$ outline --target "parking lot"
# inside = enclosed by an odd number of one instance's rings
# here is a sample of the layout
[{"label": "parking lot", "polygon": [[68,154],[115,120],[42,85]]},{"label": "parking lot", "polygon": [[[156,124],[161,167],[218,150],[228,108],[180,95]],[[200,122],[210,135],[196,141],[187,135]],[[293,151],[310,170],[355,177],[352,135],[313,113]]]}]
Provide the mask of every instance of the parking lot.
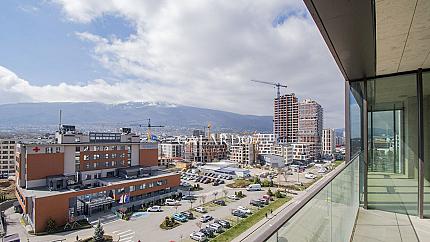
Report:
[{"label": "parking lot", "polygon": [[[164,230],[160,228],[160,224],[164,221],[166,216],[171,216],[175,213],[185,211],[199,206],[206,202],[205,207],[210,215],[216,219],[223,219],[228,220],[232,225],[241,219],[233,216],[231,212],[239,206],[255,209],[250,206],[250,200],[261,198],[266,192],[265,190],[259,191],[249,192],[244,189],[233,189],[225,186],[233,180],[224,179],[226,183],[215,186],[211,183],[206,184],[198,183],[203,189],[198,191],[190,192],[197,197],[192,203],[184,200],[180,201],[180,206],[162,206],[163,212],[135,212],[129,221],[122,220],[118,218],[110,212],[99,214],[90,218],[90,223],[95,225],[99,219],[104,227],[105,234],[113,235],[115,239],[121,242],[144,241],[192,241],[189,234],[206,226],[206,224],[200,222],[201,212],[192,211],[196,218],[183,223],[179,226],[169,230]],[[83,238],[89,237],[93,235],[93,229],[80,230],[52,235],[40,236],[28,235],[23,227],[19,223],[20,216],[12,211],[7,211],[8,230],[12,233],[19,233],[23,240],[29,239],[29,241],[51,241],[63,239],[67,241],[76,241],[76,236]],[[222,206],[211,203],[210,201],[234,194],[237,191],[241,191],[247,196],[239,200],[225,199],[227,206]],[[193,179],[188,181],[192,187],[196,183]]]}]

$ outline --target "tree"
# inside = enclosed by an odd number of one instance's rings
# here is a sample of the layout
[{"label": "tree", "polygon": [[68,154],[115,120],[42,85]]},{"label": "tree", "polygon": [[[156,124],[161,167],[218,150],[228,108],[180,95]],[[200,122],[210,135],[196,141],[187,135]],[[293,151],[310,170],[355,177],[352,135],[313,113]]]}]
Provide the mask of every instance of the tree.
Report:
[{"label": "tree", "polygon": [[273,193],[269,187],[267,194],[267,195],[272,196],[273,196]]},{"label": "tree", "polygon": [[204,204],[206,199],[206,195],[202,195],[200,198],[201,204]]},{"label": "tree", "polygon": [[221,191],[225,194],[223,195],[226,196],[228,195],[228,190],[224,189]]},{"label": "tree", "polygon": [[56,228],[56,224],[55,220],[54,220],[51,218],[49,218],[47,224],[46,230],[48,233],[52,233],[55,232]]},{"label": "tree", "polygon": [[96,242],[103,242],[104,240],[104,230],[101,224],[100,220],[99,220],[95,228],[94,233],[93,240]]}]

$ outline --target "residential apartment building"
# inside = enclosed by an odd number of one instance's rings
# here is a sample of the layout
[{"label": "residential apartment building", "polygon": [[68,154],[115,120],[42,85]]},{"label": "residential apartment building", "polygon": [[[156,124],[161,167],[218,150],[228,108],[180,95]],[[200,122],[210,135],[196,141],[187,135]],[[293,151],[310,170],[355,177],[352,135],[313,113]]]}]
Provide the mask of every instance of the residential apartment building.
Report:
[{"label": "residential apartment building", "polygon": [[322,140],[322,154],[325,155],[333,155],[335,152],[336,145],[335,144],[335,133],[334,129],[323,129]]},{"label": "residential apartment building", "polygon": [[15,149],[16,141],[12,139],[0,139],[0,174],[3,176],[7,176],[14,175],[15,173]]},{"label": "residential apartment building", "polygon": [[275,98],[274,103],[274,109],[273,132],[282,143],[292,143],[297,142],[297,135],[299,127],[299,112],[298,99],[293,92],[292,94],[281,95],[279,98]]},{"label": "residential apartment building", "polygon": [[293,159],[296,160],[303,161],[307,161],[311,159],[311,148],[310,144],[306,143],[294,143],[292,144],[291,144],[293,152]]},{"label": "residential apartment building", "polygon": [[163,142],[158,144],[158,155],[159,165],[162,166],[168,166],[172,164],[173,164],[174,160],[181,159],[183,158],[184,148],[182,144],[177,141],[172,141],[174,142]]},{"label": "residential apartment building", "polygon": [[216,160],[220,160],[227,159],[228,155],[228,151],[227,144],[219,139],[213,137],[209,138],[201,136],[199,137],[193,137],[188,138],[184,143],[184,157],[186,160],[198,162],[211,162]]},{"label": "residential apartment building", "polygon": [[273,154],[273,148],[277,143],[277,135],[275,134],[268,134],[258,133],[253,135],[253,143],[255,143],[256,144],[256,148],[258,152],[258,154],[263,155],[269,154]]},{"label": "residential apartment building", "polygon": [[229,159],[231,161],[246,165],[253,165],[255,161],[256,157],[256,153],[255,146],[253,143],[247,142],[248,143],[243,143],[230,146]]},{"label": "residential apartment building", "polygon": [[[90,216],[97,212],[124,207],[136,206],[152,203],[175,194],[180,182],[179,175],[162,171],[158,166],[158,146],[156,142],[140,143],[140,136],[132,133],[130,129],[123,129],[121,133],[99,133],[91,132],[87,134],[76,132],[74,126],[62,126],[61,130],[56,133],[55,140],[48,143],[23,143],[17,145],[16,160],[16,195],[23,211],[23,216],[36,232],[41,232],[45,230],[49,218],[54,219],[57,225],[63,225],[72,220]],[[128,202],[124,202],[124,196],[128,197]]]},{"label": "residential apartment building", "polygon": [[299,119],[298,142],[303,143],[309,144],[310,152],[310,157],[314,159],[320,157],[321,153],[322,130],[323,128],[323,110],[321,106],[315,100],[305,99],[299,103]]},{"label": "residential apartment building", "polygon": [[294,156],[293,147],[292,145],[280,144],[275,146],[274,145],[273,152],[274,150],[273,154],[279,156],[283,157],[285,160],[285,164],[290,164],[293,162]]}]

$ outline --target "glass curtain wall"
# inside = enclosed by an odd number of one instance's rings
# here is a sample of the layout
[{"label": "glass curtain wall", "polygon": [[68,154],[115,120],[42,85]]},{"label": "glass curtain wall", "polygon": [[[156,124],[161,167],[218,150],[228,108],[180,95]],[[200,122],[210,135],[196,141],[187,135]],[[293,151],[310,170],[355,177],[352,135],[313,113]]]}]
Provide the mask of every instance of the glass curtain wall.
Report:
[{"label": "glass curtain wall", "polygon": [[424,130],[423,134],[424,142],[424,217],[430,218],[430,72],[425,72],[422,74],[423,86],[423,118]]},{"label": "glass curtain wall", "polygon": [[375,79],[367,81],[368,119],[368,208],[372,208],[382,210],[414,215],[417,215],[418,195],[418,105],[416,81],[416,74],[411,74]]}]

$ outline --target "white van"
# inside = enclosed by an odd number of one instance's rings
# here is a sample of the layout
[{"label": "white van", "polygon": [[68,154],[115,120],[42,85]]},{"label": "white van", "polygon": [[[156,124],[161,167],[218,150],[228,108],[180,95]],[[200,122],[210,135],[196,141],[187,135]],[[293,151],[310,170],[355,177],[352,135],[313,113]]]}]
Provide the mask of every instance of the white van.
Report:
[{"label": "white van", "polygon": [[262,189],[261,185],[259,184],[250,184],[249,186],[248,184],[247,191],[261,191]]}]

